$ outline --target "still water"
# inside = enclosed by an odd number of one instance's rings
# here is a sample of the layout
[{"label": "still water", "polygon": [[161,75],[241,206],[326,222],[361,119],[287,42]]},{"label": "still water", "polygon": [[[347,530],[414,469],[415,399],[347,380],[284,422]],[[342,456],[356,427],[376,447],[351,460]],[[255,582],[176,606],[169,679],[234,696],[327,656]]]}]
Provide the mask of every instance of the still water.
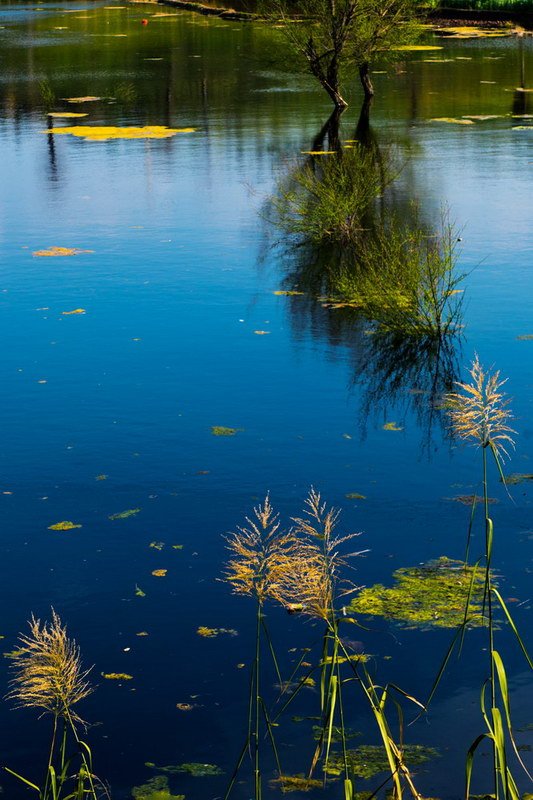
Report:
[{"label": "still water", "polygon": [[[53,605],[79,643],[98,689],[82,707],[97,768],[120,800],[154,774],[144,763],[208,762],[222,767],[227,777],[171,776],[171,789],[192,798],[222,795],[246,729],[247,670],[253,643],[253,602],[235,597],[219,579],[226,554],[223,537],[267,492],[285,520],[298,513],[311,484],[342,510],[342,529],[362,532],[357,545],[370,551],[356,563],[358,584],[390,583],[393,570],[442,556],[462,558],[469,511],[448,498],[478,491],[478,454],[453,443],[418,391],[425,377],[410,372],[390,380],[379,353],[369,353],[349,311],[328,309],[312,299],[273,294],[290,286],[290,264],[281,257],[265,214],[269,197],[302,150],[307,150],[330,112],[327,99],[306,75],[292,72],[274,32],[249,24],[234,24],[149,6],[43,2],[0,6],[0,106],[1,368],[2,426],[0,631],[4,651],[11,651],[30,614],[47,618]],[[475,353],[507,376],[518,439],[508,472],[532,473],[533,342],[522,337],[533,333],[532,98],[533,64],[532,40],[439,41],[444,50],[408,53],[395,64],[376,65],[372,133],[382,144],[398,141],[409,156],[396,190],[407,201],[416,200],[426,219],[436,220],[445,206],[461,230],[460,269],[466,272],[463,335],[454,344],[460,377]],[[418,783],[425,796],[461,797],[465,751],[482,728],[478,704],[483,636],[473,632],[460,663],[454,661],[428,716],[406,730],[406,740],[439,747],[441,757],[421,768]],[[531,649],[532,482],[512,487],[512,502],[493,475],[497,572]],[[391,680],[424,699],[450,639],[450,631],[411,631],[378,620],[355,634],[372,659],[377,681]],[[196,132],[165,140],[97,141],[47,134],[47,92],[55,109],[87,112],[84,124],[192,126]],[[40,773],[49,722],[3,703],[0,709],[1,762],[36,779]],[[300,651],[319,637],[319,627],[271,608],[268,615],[286,672]],[[517,728],[533,723],[531,682],[513,642],[504,634]],[[305,772],[312,747],[290,712],[278,730],[286,772]],[[347,705],[348,724],[363,733],[358,743],[377,744],[377,733],[356,699]],[[350,139],[358,117],[359,90],[354,79],[341,131]],[[67,258],[39,258],[31,253],[54,245],[92,251]],[[315,714],[316,691],[308,688],[294,704],[294,714]],[[468,126],[430,122],[432,117],[497,116]],[[198,626],[236,630],[239,634],[201,639]],[[533,734],[522,731],[517,738],[530,769]],[[27,797],[13,779],[0,777],[7,798]],[[235,437],[213,437],[211,425],[238,428]],[[64,533],[47,529],[63,519],[83,526]],[[82,95],[103,99],[74,106],[60,99]],[[134,676],[121,684],[99,678],[112,671]],[[8,659],[0,671],[1,692],[7,691]],[[127,519],[108,518],[127,509],[141,509]],[[237,797],[250,797],[249,783],[239,783]]]}]

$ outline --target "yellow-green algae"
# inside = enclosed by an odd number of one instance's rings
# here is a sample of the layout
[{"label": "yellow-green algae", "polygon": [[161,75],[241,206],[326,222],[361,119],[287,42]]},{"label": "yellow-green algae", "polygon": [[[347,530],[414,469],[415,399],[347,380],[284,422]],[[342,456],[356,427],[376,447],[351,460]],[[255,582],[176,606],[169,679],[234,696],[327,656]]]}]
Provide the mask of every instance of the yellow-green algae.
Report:
[{"label": "yellow-green algae", "polygon": [[270,786],[273,788],[280,788],[283,793],[294,792],[306,792],[315,789],[323,788],[323,781],[309,778],[300,773],[295,775],[281,775],[277,778],[270,781]]},{"label": "yellow-green algae", "polygon": [[194,133],[196,129],[191,127],[181,128],[169,128],[165,126],[131,126],[127,127],[113,126],[91,126],[77,125],[72,127],[64,127],[52,128],[41,132],[47,134],[70,135],[90,141],[105,141],[115,139],[129,140],[130,139],[156,139],[169,138],[181,133]]},{"label": "yellow-green algae", "polygon": [[430,627],[453,628],[463,623],[470,585],[473,579],[468,615],[471,625],[480,625],[482,621],[482,604],[484,580],[483,572],[465,564],[464,562],[442,557],[423,566],[398,569],[393,574],[395,585],[389,588],[380,584],[364,589],[353,599],[348,607],[348,613],[381,616],[398,622],[409,627],[432,628]]},{"label": "yellow-green algae", "polygon": [[[385,750],[382,746],[362,745],[356,749],[348,750],[346,754],[349,771],[354,775],[366,779],[371,778],[378,774],[389,770],[389,764]],[[411,767],[424,763],[431,759],[439,756],[438,750],[421,745],[404,745],[403,750],[403,757],[406,764]],[[330,775],[341,775],[344,771],[344,758],[342,753],[335,753],[330,757],[325,771]]]},{"label": "yellow-green algae", "polygon": [[131,794],[134,800],[185,800],[185,795],[172,795],[169,790],[168,779],[164,776],[157,776],[147,781],[147,783],[137,787],[133,787]]}]

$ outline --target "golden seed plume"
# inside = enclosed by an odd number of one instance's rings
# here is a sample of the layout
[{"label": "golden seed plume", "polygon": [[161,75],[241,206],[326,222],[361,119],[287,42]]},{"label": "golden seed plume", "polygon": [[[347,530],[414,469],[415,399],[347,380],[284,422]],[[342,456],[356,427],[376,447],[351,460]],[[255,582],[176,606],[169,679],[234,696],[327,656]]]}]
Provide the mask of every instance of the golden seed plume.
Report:
[{"label": "golden seed plume", "polygon": [[30,630],[29,635],[21,634],[19,638],[20,646],[12,656],[12,669],[14,673],[8,697],[15,700],[18,707],[30,707],[39,708],[56,716],[68,717],[73,721],[82,722],[81,718],[72,710],[74,705],[89,695],[93,690],[87,680],[89,671],[82,668],[79,648],[74,640],[68,638],[66,629],[57,613],[52,608],[52,621],[42,623],[33,616],[29,622]]},{"label": "golden seed plume", "polygon": [[311,489],[304,507],[304,516],[292,519],[295,524],[294,532],[297,543],[286,556],[278,575],[278,581],[273,587],[272,593],[278,601],[288,609],[296,605],[301,605],[303,613],[329,621],[335,613],[335,604],[338,599],[357,590],[353,583],[341,575],[341,570],[350,566],[347,559],[361,553],[341,554],[339,547],[359,534],[354,533],[342,536],[333,535],[339,516],[339,510],[327,507],[319,493]]},{"label": "golden seed plume", "polygon": [[510,434],[516,433],[507,423],[513,417],[508,407],[510,401],[500,389],[507,380],[500,380],[500,372],[485,371],[476,355],[469,371],[471,378],[471,383],[456,383],[462,392],[450,393],[445,397],[450,416],[453,430],[460,439],[474,441],[483,447],[491,446],[496,454],[508,455],[506,446],[515,446]]},{"label": "golden seed plume", "polygon": [[223,579],[231,584],[234,593],[256,597],[259,603],[263,604],[267,597],[272,596],[273,586],[280,580],[280,572],[284,569],[287,558],[294,545],[293,533],[280,531],[279,515],[274,512],[268,494],[263,504],[255,507],[251,516],[245,519],[246,524],[238,527],[236,532],[226,536],[227,546],[232,555],[226,566]]}]

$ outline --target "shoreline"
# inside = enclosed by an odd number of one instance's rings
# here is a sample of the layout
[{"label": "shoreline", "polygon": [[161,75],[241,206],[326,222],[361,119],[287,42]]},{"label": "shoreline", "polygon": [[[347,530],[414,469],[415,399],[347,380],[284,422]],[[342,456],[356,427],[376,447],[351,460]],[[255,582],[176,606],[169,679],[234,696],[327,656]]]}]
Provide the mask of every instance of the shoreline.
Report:
[{"label": "shoreline", "polygon": [[[486,26],[497,27],[506,27],[513,24],[524,27],[528,32],[533,32],[533,12],[521,11],[514,12],[506,11],[491,11],[441,8],[429,12],[427,16],[427,22],[431,25],[433,21],[438,22],[440,27],[461,25],[462,26],[482,27]],[[161,5],[187,11],[191,11],[206,16],[212,16],[230,21],[247,22],[261,21],[265,18],[252,12],[240,11],[230,8],[212,6],[191,0],[128,0],[129,5]]]}]

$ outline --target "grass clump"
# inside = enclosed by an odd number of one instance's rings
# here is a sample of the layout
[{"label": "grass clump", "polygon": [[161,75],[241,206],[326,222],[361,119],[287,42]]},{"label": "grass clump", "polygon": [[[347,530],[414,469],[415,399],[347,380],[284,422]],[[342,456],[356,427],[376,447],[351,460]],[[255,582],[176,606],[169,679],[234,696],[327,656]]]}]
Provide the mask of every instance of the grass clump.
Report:
[{"label": "grass clump", "polygon": [[352,600],[348,608],[348,613],[381,616],[410,627],[433,628],[454,628],[461,624],[465,617],[465,606],[468,600],[468,617],[470,625],[481,625],[483,620],[482,615],[482,607],[484,580],[482,572],[462,562],[444,557],[420,567],[402,568],[394,571],[395,586],[387,587],[380,584],[364,589]]}]

